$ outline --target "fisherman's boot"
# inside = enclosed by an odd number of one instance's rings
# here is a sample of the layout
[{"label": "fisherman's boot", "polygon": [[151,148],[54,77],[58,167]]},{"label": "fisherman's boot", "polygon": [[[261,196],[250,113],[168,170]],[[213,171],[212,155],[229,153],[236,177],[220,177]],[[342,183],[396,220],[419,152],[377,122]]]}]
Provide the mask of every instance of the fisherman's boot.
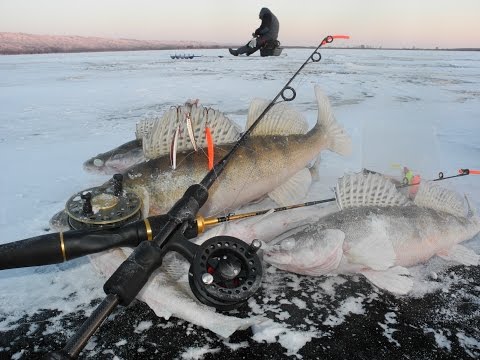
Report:
[{"label": "fisherman's boot", "polygon": [[248,45],[246,45],[241,47],[236,50],[237,55],[248,53],[251,49]]},{"label": "fisherman's boot", "polygon": [[238,50],[235,50],[231,48],[229,48],[229,51],[231,55],[238,56]]}]

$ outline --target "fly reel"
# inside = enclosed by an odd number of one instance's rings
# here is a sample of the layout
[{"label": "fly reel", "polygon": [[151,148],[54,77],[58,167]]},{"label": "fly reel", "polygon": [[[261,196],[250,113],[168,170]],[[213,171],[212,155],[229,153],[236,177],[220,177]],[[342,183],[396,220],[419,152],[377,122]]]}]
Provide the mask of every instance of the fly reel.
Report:
[{"label": "fly reel", "polygon": [[120,174],[115,174],[109,186],[103,186],[86,189],[73,195],[66,203],[65,210],[69,226],[73,229],[77,230],[82,229],[105,228],[119,227],[131,222],[141,219],[141,199],[134,193],[123,190],[123,176]]},{"label": "fly reel", "polygon": [[189,281],[193,294],[203,303],[224,311],[230,310],[238,307],[247,301],[260,287],[262,278],[262,265],[257,253],[261,245],[260,240],[254,240],[250,246],[243,241],[230,236],[217,236],[206,241],[197,249],[189,270]]}]

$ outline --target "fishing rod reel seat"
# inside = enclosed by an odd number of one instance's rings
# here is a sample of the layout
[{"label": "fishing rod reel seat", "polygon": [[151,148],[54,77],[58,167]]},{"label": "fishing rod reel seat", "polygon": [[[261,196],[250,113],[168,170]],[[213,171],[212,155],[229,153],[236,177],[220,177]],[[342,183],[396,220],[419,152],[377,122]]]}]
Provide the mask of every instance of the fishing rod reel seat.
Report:
[{"label": "fishing rod reel seat", "polygon": [[90,188],[79,192],[70,197],[65,206],[65,214],[69,227],[75,230],[80,230],[119,227],[142,218],[141,209],[141,200],[135,193],[127,191],[123,189],[123,175],[119,174],[115,174],[110,182],[106,185]]}]

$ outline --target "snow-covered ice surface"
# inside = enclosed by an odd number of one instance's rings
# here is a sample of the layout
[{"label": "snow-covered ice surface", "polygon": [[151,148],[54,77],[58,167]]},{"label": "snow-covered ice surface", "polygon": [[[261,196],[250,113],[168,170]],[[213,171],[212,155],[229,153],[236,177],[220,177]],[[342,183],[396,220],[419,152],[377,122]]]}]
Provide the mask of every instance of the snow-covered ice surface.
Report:
[{"label": "snow-covered ice surface", "polygon": [[[226,50],[196,50],[194,54],[204,56],[186,60],[171,60],[172,51],[129,52],[10,56],[0,57],[0,155],[1,163],[0,244],[49,232],[48,221],[73,193],[103,183],[106,177],[84,173],[82,162],[134,138],[135,123],[141,119],[161,112],[190,98],[199,98],[201,104],[219,109],[243,127],[249,103],[253,97],[272,99],[313,50],[286,48],[280,57],[228,57]],[[228,340],[178,318],[160,319],[140,301],[115,311],[88,344],[81,357],[99,359],[165,358],[171,359],[298,358],[400,358],[419,359],[474,358],[480,356],[480,269],[452,264],[434,257],[428,263],[413,268],[415,288],[410,296],[396,297],[375,288],[360,276],[312,277],[292,275],[267,266],[262,290],[234,315],[240,317],[266,316],[268,321],[232,335]],[[425,179],[433,179],[441,170],[446,176],[456,174],[458,168],[480,168],[480,52],[348,50],[323,49],[320,63],[309,64],[292,84],[298,96],[291,104],[300,110],[313,126],[317,112],[313,88],[318,83],[330,97],[337,118],[353,138],[353,154],[345,158],[327,152],[323,153],[319,180],[312,188],[308,200],[331,197],[330,188],[345,171],[358,171],[363,167],[398,176],[399,166],[408,165]],[[0,358],[27,359],[61,347],[103,298],[103,278],[95,273],[87,259],[78,259],[67,263],[50,266],[0,271]],[[467,194],[476,208],[480,209],[480,177],[472,175],[441,182],[446,185]],[[479,236],[465,244],[480,254]],[[272,206],[268,201],[255,206]]]}]

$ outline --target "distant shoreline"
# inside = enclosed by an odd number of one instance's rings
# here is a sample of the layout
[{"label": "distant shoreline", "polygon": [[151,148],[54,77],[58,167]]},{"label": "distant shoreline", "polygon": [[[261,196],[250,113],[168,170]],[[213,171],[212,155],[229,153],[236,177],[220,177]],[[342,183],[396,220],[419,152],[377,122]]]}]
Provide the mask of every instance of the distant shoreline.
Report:
[{"label": "distant shoreline", "polygon": [[[190,52],[201,49],[226,49],[233,46],[227,43],[223,44],[193,41],[161,41],[126,39],[114,39],[94,37],[72,36],[42,35],[38,35],[22,33],[10,33],[0,32],[0,55],[23,55],[98,52],[131,51],[170,50]],[[374,47],[366,45],[354,46],[341,47],[329,46],[328,49],[377,50],[397,50],[428,51],[480,51],[480,48],[418,48],[414,47],[410,48]],[[313,49],[317,46],[282,46],[285,48],[300,48]]]},{"label": "distant shoreline", "polygon": [[[188,53],[192,53],[196,50],[205,49],[226,49],[232,46],[222,45],[215,46],[181,47],[168,46],[155,48],[119,48],[111,49],[107,48],[101,49],[74,49],[66,51],[53,48],[35,51],[18,52],[10,51],[4,51],[0,50],[0,55],[8,56],[23,55],[35,55],[58,54],[81,53],[119,52],[126,51],[149,51],[168,50],[183,51]],[[334,47],[330,46],[323,49],[336,50],[356,50],[389,51],[463,51],[461,52],[469,51],[473,52],[480,51],[480,48],[446,48],[442,49],[420,48],[410,49],[412,48],[372,48],[350,47]],[[287,49],[315,49],[315,46],[282,46]]]},{"label": "distant shoreline", "polygon": [[0,55],[12,56],[15,55],[31,55],[54,54],[83,53],[110,52],[133,51],[147,51],[170,50],[180,50],[190,52],[200,49],[226,49],[226,46],[208,46],[204,47],[200,46],[195,47],[191,47],[159,46],[161,47],[131,48],[126,47],[124,48],[102,48],[94,49],[84,48],[86,49],[79,48],[68,50],[59,49],[51,48],[20,52],[10,50],[6,50],[0,49]]}]

